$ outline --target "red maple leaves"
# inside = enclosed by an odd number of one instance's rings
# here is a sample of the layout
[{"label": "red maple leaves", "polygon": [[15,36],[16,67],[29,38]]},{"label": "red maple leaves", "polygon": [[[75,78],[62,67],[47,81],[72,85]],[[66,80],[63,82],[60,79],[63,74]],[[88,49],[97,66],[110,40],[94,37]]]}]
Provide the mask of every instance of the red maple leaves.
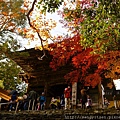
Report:
[{"label": "red maple leaves", "polygon": [[79,34],[78,34],[74,36],[75,37],[65,39],[61,42],[49,45],[50,51],[50,53],[53,57],[52,61],[50,63],[50,67],[54,69],[52,70],[56,70],[60,67],[65,65],[66,64],[72,64],[73,68],[70,72],[65,75],[64,77],[67,81],[68,82],[81,82],[85,84],[86,85],[90,85],[94,87],[100,82],[101,78],[99,73],[100,73],[103,68],[101,67],[100,66],[99,59],[99,55],[95,55],[91,54],[92,49],[90,48],[83,49],[82,45],[81,47],[80,44],[80,39],[81,39]]},{"label": "red maple leaves", "polygon": [[[65,39],[61,42],[49,45],[50,51],[50,53],[53,57],[52,61],[50,63],[50,67],[54,69],[52,70],[57,70],[59,67],[64,66],[67,64],[73,65],[71,71],[64,76],[64,77],[67,81],[72,83],[75,82],[80,82],[85,84],[83,85],[94,87],[100,83],[103,79],[100,75],[105,76],[105,71],[110,71],[110,65],[113,64],[119,66],[120,62],[118,64],[117,60],[116,63],[114,62],[118,57],[120,60],[120,52],[118,51],[111,52],[101,56],[97,54],[91,54],[92,50],[93,49],[89,48],[83,49],[83,48],[80,44],[80,40],[81,38],[79,34],[78,34],[74,36],[75,37]],[[114,69],[118,71],[119,70],[114,67]]]}]

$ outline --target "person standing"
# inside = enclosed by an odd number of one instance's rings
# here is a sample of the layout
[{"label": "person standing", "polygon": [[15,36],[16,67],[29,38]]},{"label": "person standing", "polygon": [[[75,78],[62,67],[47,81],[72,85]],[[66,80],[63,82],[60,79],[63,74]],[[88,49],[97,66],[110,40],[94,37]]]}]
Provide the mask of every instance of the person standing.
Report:
[{"label": "person standing", "polygon": [[92,108],[92,100],[90,96],[88,94],[87,96],[87,100],[86,107],[88,108]]},{"label": "person standing", "polygon": [[85,109],[86,108],[87,96],[86,89],[83,87],[81,90],[81,97],[82,109]]},{"label": "person standing", "polygon": [[46,98],[44,92],[41,93],[43,94],[39,97],[39,101],[40,105],[39,103],[37,110],[44,110],[45,108]]},{"label": "person standing", "polygon": [[34,110],[35,108],[36,102],[37,104],[37,92],[33,90],[31,90],[28,94],[29,101],[29,105],[28,109],[30,110]]},{"label": "person standing", "polygon": [[28,94],[26,92],[23,96],[23,108],[24,110],[28,110],[29,101]]},{"label": "person standing", "polygon": [[107,98],[105,96],[104,101],[104,108],[108,108],[109,104],[110,104]]},{"label": "person standing", "polygon": [[64,93],[65,103],[65,109],[70,109],[70,103],[71,93],[71,89],[69,85],[66,89],[65,87]]},{"label": "person standing", "polygon": [[65,105],[65,101],[64,94],[63,95],[62,93],[60,103],[62,109]]},{"label": "person standing", "polygon": [[112,91],[112,95],[114,103],[115,109],[118,109],[118,103],[117,96],[117,92],[115,86],[113,85]]},{"label": "person standing", "polygon": [[11,94],[10,92],[11,97],[9,107],[8,105],[9,111],[15,110],[17,98],[18,98],[17,94],[18,94],[16,90],[12,90]]}]

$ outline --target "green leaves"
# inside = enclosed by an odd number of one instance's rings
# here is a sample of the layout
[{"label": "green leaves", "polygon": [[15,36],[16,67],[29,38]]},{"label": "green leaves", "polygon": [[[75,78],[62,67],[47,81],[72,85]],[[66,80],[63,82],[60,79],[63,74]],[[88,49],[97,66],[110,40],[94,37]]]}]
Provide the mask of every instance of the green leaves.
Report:
[{"label": "green leaves", "polygon": [[[82,46],[86,47],[90,47],[94,48],[94,52],[95,51],[98,53],[104,53],[108,50],[116,50],[120,49],[119,41],[120,37],[120,31],[119,33],[120,28],[119,23],[119,11],[118,9],[120,5],[120,1],[118,0],[116,0],[116,2],[105,1],[99,0],[100,3],[99,3],[97,8],[93,7],[94,8],[87,9],[84,11],[85,19],[85,21],[84,22],[79,25],[81,25],[81,29],[79,29],[80,33],[82,34],[83,38],[81,42]],[[95,15],[91,15],[95,13]],[[114,8],[115,7],[117,8]]]},{"label": "green leaves", "polygon": [[[120,50],[120,28],[120,0],[114,0],[116,1],[111,0],[107,1],[103,0],[99,0],[96,2],[95,2],[91,0],[91,4],[86,0],[86,3],[84,0],[80,0],[82,1],[75,4],[77,4],[75,9],[71,11],[70,8],[65,8],[64,11],[65,16],[64,18],[69,24],[74,23],[75,23],[76,32],[77,31],[79,30],[80,35],[81,33],[82,39],[80,40],[80,44],[85,48],[93,48],[95,54],[96,53],[100,53],[100,54],[104,53],[109,50]],[[83,20],[78,22],[80,20],[81,19]],[[77,21],[77,22],[75,22],[73,21]],[[78,17],[77,15],[78,12]]]},{"label": "green leaves", "polygon": [[10,60],[7,59],[0,62],[0,82],[2,82],[4,87],[4,89],[12,89],[10,88],[15,89],[16,87],[16,86],[20,81],[18,78],[18,73],[20,72],[21,68],[17,66],[18,65],[14,62]]},{"label": "green leaves", "polygon": [[40,1],[39,1],[37,6],[40,10],[41,5],[42,7],[42,12],[44,13],[49,12],[51,13],[56,12],[54,11],[60,7],[60,5],[62,5],[63,0],[42,0]]},{"label": "green leaves", "polygon": [[4,89],[3,80],[0,80],[0,88]]},{"label": "green leaves", "polygon": [[19,80],[18,75],[19,71],[20,73],[21,68],[17,66],[17,64],[11,60],[7,59],[8,55],[12,55],[10,53],[14,51],[14,52],[19,49],[20,45],[19,46],[17,39],[16,41],[16,36],[18,36],[14,33],[16,33],[16,29],[20,26],[22,28],[25,24],[25,13],[22,13],[21,10],[22,10],[21,6],[22,6],[24,1],[22,0],[14,0],[6,1],[2,0],[0,6],[1,11],[0,12],[1,16],[0,23],[1,23],[0,28],[0,85],[1,83],[0,87],[4,87],[4,89],[11,89],[9,88],[15,89],[17,84],[21,81]]}]

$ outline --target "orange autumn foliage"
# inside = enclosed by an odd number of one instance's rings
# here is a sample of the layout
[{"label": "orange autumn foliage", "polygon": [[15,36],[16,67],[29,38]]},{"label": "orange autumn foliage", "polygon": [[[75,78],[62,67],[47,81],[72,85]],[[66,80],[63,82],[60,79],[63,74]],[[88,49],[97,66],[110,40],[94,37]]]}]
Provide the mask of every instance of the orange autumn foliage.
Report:
[{"label": "orange autumn foliage", "polygon": [[104,57],[104,59],[100,62],[104,62],[104,64],[106,60],[107,61],[105,67],[106,67],[106,71],[105,76],[107,78],[109,78],[113,80],[114,79],[119,79],[120,77],[120,51],[119,50],[117,51],[111,51],[105,54]]},{"label": "orange autumn foliage", "polygon": [[22,25],[24,24],[25,16],[24,12],[20,12],[23,10],[21,6],[22,5],[22,1],[11,1],[1,0],[0,3],[0,9],[1,7],[0,14],[0,31],[7,31],[16,33],[18,28],[19,25],[20,27],[20,21]]},{"label": "orange autumn foliage", "polygon": [[104,82],[104,80],[107,80],[107,78],[112,79],[120,78],[120,51],[112,51],[103,55],[91,54],[92,50],[93,49],[89,48],[83,49],[83,48],[79,43],[81,39],[81,36],[78,34],[71,38],[62,39],[64,41],[53,44],[50,44],[49,47],[50,53],[53,57],[52,61],[50,63],[50,67],[54,69],[52,70],[59,70],[60,67],[68,64],[71,65],[71,71],[64,76],[67,82],[72,82],[70,83],[76,82],[80,82],[87,86],[91,86],[94,87],[100,83],[101,81]]},{"label": "orange autumn foliage", "polygon": [[65,78],[67,82],[72,82],[70,83],[77,82],[81,82],[85,85],[88,85],[94,87],[101,81],[101,75],[100,77],[101,72],[104,68],[101,69],[101,67],[98,68],[99,59],[98,61],[99,55],[94,55],[90,53],[92,50],[91,48],[83,49],[82,45],[81,47],[79,43],[79,42],[81,38],[79,34],[78,34],[74,36],[75,37],[65,39],[61,42],[55,43],[56,44],[51,44],[49,45],[50,51],[50,53],[53,57],[52,61],[50,63],[50,67],[54,69],[52,70],[56,70],[60,68],[60,67],[65,65],[68,64],[72,65],[72,70],[67,74],[63,77]]}]

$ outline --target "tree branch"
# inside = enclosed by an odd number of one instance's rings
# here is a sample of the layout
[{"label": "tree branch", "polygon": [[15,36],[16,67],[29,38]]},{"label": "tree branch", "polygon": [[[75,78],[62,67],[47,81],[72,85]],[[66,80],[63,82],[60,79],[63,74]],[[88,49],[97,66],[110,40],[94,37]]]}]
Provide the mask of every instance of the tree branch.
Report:
[{"label": "tree branch", "polygon": [[42,48],[43,48],[43,56],[41,57],[41,61],[43,57],[46,56],[45,51],[43,44],[43,40],[44,41],[40,35],[37,29],[36,30],[36,26],[35,28],[31,23],[30,17],[29,16],[34,9],[35,4],[37,1],[38,0],[34,0],[32,4],[32,6],[30,10],[28,11],[27,16],[26,14],[30,27],[31,27],[36,31],[40,40]]}]

